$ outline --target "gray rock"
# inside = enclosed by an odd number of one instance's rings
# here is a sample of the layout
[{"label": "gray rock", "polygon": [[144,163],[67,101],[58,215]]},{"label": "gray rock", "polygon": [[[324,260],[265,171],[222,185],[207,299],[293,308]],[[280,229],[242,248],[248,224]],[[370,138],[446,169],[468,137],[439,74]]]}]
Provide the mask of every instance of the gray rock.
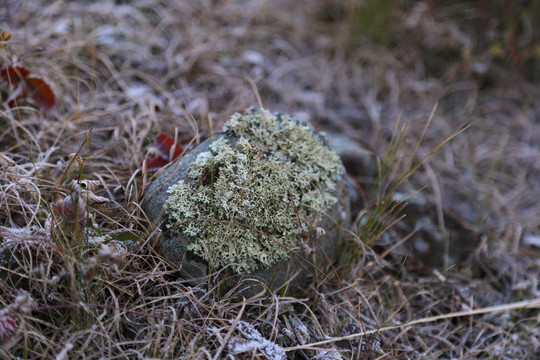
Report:
[{"label": "gray rock", "polygon": [[[241,284],[244,294],[252,294],[266,288],[275,290],[287,283],[292,287],[300,286],[309,275],[319,271],[333,277],[327,258],[336,262],[338,243],[343,240],[350,223],[350,206],[343,166],[337,155],[327,147],[324,141],[310,126],[300,123],[287,115],[272,114],[264,110],[254,112],[249,110],[242,114],[236,114],[226,124],[223,132],[215,134],[188,153],[179,161],[163,171],[145,190],[143,207],[150,221],[163,231],[157,242],[159,252],[179,267],[182,277],[198,282],[216,270],[222,269],[219,279],[224,281],[225,289],[229,289],[238,284],[241,279],[254,279]],[[307,233],[302,232],[298,217]]]}]

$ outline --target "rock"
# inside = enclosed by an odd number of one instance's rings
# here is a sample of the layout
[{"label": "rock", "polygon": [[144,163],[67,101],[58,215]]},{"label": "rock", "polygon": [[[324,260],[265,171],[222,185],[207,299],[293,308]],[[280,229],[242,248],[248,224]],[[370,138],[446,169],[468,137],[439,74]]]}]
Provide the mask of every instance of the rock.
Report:
[{"label": "rock", "polygon": [[242,277],[260,280],[260,284],[246,290],[253,293],[267,287],[277,289],[294,277],[289,285],[297,286],[315,271],[314,266],[333,277],[323,250],[332,262],[336,260],[338,243],[343,239],[350,220],[350,207],[344,168],[338,156],[311,127],[283,114],[272,114],[265,110],[247,110],[242,114],[234,114],[221,132],[215,134],[161,173],[145,190],[143,206],[149,220],[164,231],[157,243],[159,252],[179,267],[183,277],[196,280],[204,277],[218,269],[227,268],[220,274],[227,288],[234,287]]}]

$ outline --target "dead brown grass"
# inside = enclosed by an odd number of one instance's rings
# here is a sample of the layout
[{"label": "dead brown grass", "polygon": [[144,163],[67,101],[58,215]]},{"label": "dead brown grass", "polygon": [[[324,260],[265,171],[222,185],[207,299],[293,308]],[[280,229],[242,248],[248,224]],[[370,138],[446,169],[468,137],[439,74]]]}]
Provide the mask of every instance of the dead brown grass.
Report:
[{"label": "dead brown grass", "polygon": [[[465,2],[458,7],[441,8],[436,18],[419,5],[396,10],[406,29],[394,35],[386,47],[371,45],[354,26],[361,3],[326,1],[292,5],[285,1],[165,1],[143,0],[132,2],[1,2],[0,26],[13,33],[13,39],[0,50],[3,64],[21,63],[53,85],[58,104],[48,112],[29,106],[8,107],[2,104],[10,90],[1,87],[0,129],[0,322],[10,317],[17,328],[0,346],[1,358],[113,359],[120,358],[252,358],[383,359],[400,358],[451,359],[532,359],[540,352],[538,307],[540,268],[538,249],[521,243],[524,236],[540,234],[540,188],[540,94],[537,86],[492,56],[486,46],[473,47],[475,38],[451,13],[470,13]],[[139,169],[155,134],[179,132],[196,140],[209,133],[209,116],[217,129],[232,113],[258,103],[251,84],[255,82],[265,107],[311,120],[318,129],[345,135],[380,160],[387,147],[397,118],[410,126],[402,156],[410,155],[435,104],[440,103],[418,152],[419,159],[469,121],[474,125],[435,153],[398,191],[406,197],[422,188],[420,200],[410,199],[405,219],[368,246],[357,239],[348,260],[335,266],[342,279],[315,279],[304,289],[294,289],[286,294],[261,294],[245,300],[236,288],[225,294],[210,276],[207,286],[195,286],[180,278],[176,269],[152,249],[159,231],[148,226],[139,202],[151,176]],[[72,192],[71,181],[98,180],[95,193],[110,200],[106,205],[87,205],[85,225],[69,227],[51,206]],[[351,175],[363,194],[355,202],[356,209],[368,209],[376,199],[370,192],[375,176]],[[346,162],[352,174],[365,159],[353,158]]]}]

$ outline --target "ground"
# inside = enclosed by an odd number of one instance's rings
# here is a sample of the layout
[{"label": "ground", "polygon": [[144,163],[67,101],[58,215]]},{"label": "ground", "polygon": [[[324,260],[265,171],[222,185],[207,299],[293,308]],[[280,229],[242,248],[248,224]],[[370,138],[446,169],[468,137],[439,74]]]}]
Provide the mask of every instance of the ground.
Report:
[{"label": "ground", "polygon": [[[55,105],[30,93],[11,102],[17,84],[0,79],[0,339],[0,355],[4,358],[220,358],[228,355],[248,358],[389,359],[535,359],[540,351],[539,300],[540,256],[540,93],[539,6],[537,2],[492,2],[485,9],[483,1],[355,1],[319,0],[300,2],[254,0],[217,2],[211,1],[141,0],[137,1],[69,2],[28,1],[0,3],[0,27],[13,37],[0,43],[3,67],[19,66],[29,70],[23,82],[31,87],[37,77],[48,84],[55,95]],[[205,286],[195,286],[179,277],[177,269],[154,250],[159,232],[148,224],[139,202],[154,174],[141,167],[160,132],[198,143],[239,110],[261,106],[309,121],[338,145],[351,144],[341,151],[351,185],[352,239],[328,276],[314,275],[304,289],[262,294],[246,299],[234,290],[224,292],[211,276]],[[72,207],[72,193],[94,196],[82,208]]]}]

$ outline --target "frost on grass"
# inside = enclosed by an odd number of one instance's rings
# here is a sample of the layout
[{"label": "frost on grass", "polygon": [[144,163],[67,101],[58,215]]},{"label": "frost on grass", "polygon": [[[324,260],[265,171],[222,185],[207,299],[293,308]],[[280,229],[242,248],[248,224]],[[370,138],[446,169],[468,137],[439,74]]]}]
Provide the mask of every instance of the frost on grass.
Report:
[{"label": "frost on grass", "polygon": [[323,350],[317,353],[318,354],[313,357],[314,360],[342,360],[343,358],[338,350],[334,348],[333,348],[329,350]]},{"label": "frost on grass", "polygon": [[343,169],[338,155],[327,147],[310,126],[301,124],[288,115],[273,114],[265,110],[253,111],[249,110],[242,114],[235,114],[225,125],[223,130],[239,140],[233,145],[223,137],[211,144],[209,151],[200,153],[189,169],[189,177],[176,183],[168,189],[169,197],[164,207],[170,219],[168,226],[174,233],[188,240],[188,249],[218,267],[232,264],[235,271],[240,272],[266,268],[286,258],[290,249],[297,249],[301,241],[301,228],[315,224],[321,213],[335,204],[337,200],[332,194],[343,175]]},{"label": "frost on grass", "polygon": [[243,321],[239,321],[237,324],[237,329],[241,332],[244,338],[236,337],[230,340],[228,344],[228,349],[231,354],[237,355],[258,350],[267,360],[284,360],[287,358],[284,349],[278,345],[266,339],[251,325]]}]

